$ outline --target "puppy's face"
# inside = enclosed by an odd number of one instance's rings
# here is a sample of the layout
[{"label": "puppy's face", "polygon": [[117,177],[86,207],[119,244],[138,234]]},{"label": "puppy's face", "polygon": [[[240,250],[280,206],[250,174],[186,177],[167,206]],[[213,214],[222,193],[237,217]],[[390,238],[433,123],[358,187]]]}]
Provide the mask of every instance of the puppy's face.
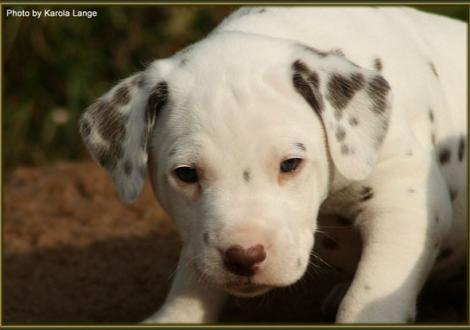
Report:
[{"label": "puppy's face", "polygon": [[231,66],[225,64],[219,75],[205,71],[212,79],[199,74],[188,61],[187,66],[174,71],[167,79],[169,95],[178,94],[169,106],[170,110],[161,114],[151,139],[149,168],[154,189],[160,202],[177,223],[185,244],[185,258],[202,278],[217,284],[232,293],[242,295],[255,295],[273,287],[289,285],[299,279],[307,267],[312,246],[318,207],[326,192],[329,177],[327,152],[322,127],[315,114],[295,91],[289,80],[281,81],[274,71],[262,71],[258,75],[238,76],[227,81],[222,71]]},{"label": "puppy's face", "polygon": [[81,133],[91,153],[111,174],[123,198],[130,201],[136,198],[144,182],[143,168],[147,162],[153,187],[160,203],[178,224],[184,245],[182,257],[202,279],[216,284],[235,295],[254,296],[272,288],[291,284],[300,278],[308,265],[319,205],[327,196],[329,183],[335,172],[355,181],[368,175],[375,162],[377,151],[382,144],[388,120],[388,84],[379,74],[358,67],[340,56],[318,52],[292,42],[233,32],[216,34],[169,59],[154,62],[145,72],[123,81],[90,107],[81,118]]}]

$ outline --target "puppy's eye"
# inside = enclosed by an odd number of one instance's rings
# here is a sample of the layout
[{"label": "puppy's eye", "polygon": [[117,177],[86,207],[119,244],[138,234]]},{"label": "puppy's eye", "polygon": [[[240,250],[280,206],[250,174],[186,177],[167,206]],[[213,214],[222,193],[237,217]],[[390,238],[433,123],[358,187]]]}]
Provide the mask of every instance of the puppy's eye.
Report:
[{"label": "puppy's eye", "polygon": [[198,175],[197,170],[191,167],[187,166],[182,166],[177,168],[173,171],[173,172],[176,177],[181,181],[187,183],[194,183],[198,182],[199,178]]},{"label": "puppy's eye", "polygon": [[298,167],[302,161],[302,159],[298,158],[292,158],[290,159],[284,160],[280,165],[280,171],[281,173],[285,173],[294,172]]}]

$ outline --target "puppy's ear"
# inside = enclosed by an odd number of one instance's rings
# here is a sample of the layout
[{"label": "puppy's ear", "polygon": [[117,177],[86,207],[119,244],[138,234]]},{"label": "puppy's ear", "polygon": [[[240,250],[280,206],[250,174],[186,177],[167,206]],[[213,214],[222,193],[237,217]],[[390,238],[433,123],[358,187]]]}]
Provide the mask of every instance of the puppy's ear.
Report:
[{"label": "puppy's ear", "polygon": [[128,203],[135,200],[141,192],[146,178],[147,150],[147,144],[150,132],[155,122],[156,117],[168,101],[168,87],[165,81],[150,82],[145,73],[141,72],[123,80],[86,109],[79,121],[79,130],[82,138],[87,148],[95,160],[108,171],[117,187],[121,198]]},{"label": "puppy's ear", "polygon": [[309,104],[321,120],[326,135],[329,152],[337,169],[345,177],[354,180],[362,180],[370,174],[376,162],[378,154],[386,135],[389,122],[391,107],[391,93],[389,84],[379,73],[359,67],[340,55],[318,52],[306,48],[292,64],[292,82],[295,89]]}]

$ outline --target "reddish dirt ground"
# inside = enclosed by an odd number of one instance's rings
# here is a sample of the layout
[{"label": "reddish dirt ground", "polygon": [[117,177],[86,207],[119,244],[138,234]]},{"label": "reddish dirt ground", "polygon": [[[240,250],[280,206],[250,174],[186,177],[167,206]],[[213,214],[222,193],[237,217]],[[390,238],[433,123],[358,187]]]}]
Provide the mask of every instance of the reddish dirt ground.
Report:
[{"label": "reddish dirt ground", "polygon": [[[180,246],[175,227],[155,201],[149,185],[136,203],[126,206],[118,198],[110,179],[94,162],[62,163],[56,165],[33,168],[20,167],[7,177],[4,189],[3,238],[3,317],[4,323],[133,323],[144,319],[160,306],[171,282]],[[322,310],[321,302],[335,280],[343,280],[339,274],[325,270],[307,274],[296,286],[276,291],[257,299],[230,299],[223,312],[222,322],[332,322],[336,304],[332,303]],[[420,297],[418,322],[463,322],[467,321],[466,274],[461,275],[445,285],[427,285]]]}]

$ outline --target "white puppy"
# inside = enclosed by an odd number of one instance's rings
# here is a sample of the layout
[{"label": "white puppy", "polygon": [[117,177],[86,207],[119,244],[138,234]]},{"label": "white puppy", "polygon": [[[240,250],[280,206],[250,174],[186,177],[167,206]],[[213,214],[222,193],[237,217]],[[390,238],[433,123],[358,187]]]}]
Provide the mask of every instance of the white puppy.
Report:
[{"label": "white puppy", "polygon": [[183,246],[175,278],[165,304],[146,322],[215,322],[226,293],[248,297],[262,294],[273,288],[291,285],[302,277],[309,263],[319,212],[351,218],[362,236],[363,250],[353,281],[339,307],[337,323],[408,322],[414,320],[417,296],[441,251],[438,267],[448,273],[464,263],[466,253],[467,183],[466,24],[406,8],[241,8],[230,16],[206,38],[169,58],[155,61],[147,69],[124,80],[90,106],[80,120],[80,131],[90,152],[110,173],[123,199],[129,202],[135,200],[141,191],[148,170],[155,193],[162,206],[176,222],[182,238]]}]

